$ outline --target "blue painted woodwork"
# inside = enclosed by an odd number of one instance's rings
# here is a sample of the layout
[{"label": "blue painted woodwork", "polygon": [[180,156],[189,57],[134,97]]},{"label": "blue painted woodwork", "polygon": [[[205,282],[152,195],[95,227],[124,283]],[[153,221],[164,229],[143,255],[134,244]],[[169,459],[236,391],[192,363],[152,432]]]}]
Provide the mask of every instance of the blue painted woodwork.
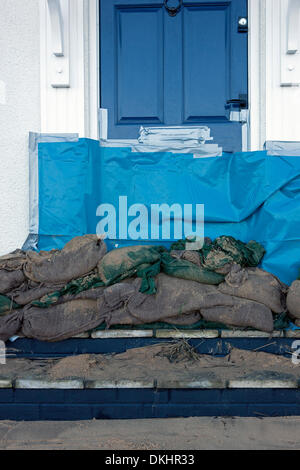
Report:
[{"label": "blue painted woodwork", "polygon": [[170,16],[164,6],[163,0],[100,0],[101,42],[101,108],[108,108],[108,138],[136,138],[140,125],[209,125],[216,142],[223,146],[226,151],[241,151],[241,124],[229,121],[230,110],[226,102],[247,93],[247,34],[238,32],[238,19],[247,15],[247,0],[185,0],[181,9],[175,17]]}]

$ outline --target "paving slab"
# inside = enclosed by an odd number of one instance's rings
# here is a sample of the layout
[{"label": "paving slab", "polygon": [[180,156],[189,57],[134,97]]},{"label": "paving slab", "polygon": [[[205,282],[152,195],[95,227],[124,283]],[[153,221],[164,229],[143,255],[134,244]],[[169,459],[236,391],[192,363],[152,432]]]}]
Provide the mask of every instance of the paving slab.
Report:
[{"label": "paving slab", "polygon": [[98,339],[119,338],[136,338],[153,337],[153,330],[100,330],[98,331],[92,332],[91,337],[94,339]]},{"label": "paving slab", "polygon": [[14,388],[19,389],[83,389],[84,385],[83,380],[76,379],[66,380],[53,380],[45,378],[46,379],[39,379],[21,378],[15,380]]},{"label": "paving slab", "polygon": [[186,418],[131,420],[99,420],[72,422],[57,421],[37,422],[16,422],[10,421],[0,422],[0,449],[23,450],[65,450],[131,450],[266,450],[300,450],[300,417],[281,418],[211,418],[203,417],[201,418]]},{"label": "paving slab", "polygon": [[156,333],[156,338],[174,338],[178,339],[182,338],[189,339],[196,339],[198,338],[203,339],[218,338],[219,334],[218,330],[172,330],[163,329],[159,330],[156,330],[155,335]]}]

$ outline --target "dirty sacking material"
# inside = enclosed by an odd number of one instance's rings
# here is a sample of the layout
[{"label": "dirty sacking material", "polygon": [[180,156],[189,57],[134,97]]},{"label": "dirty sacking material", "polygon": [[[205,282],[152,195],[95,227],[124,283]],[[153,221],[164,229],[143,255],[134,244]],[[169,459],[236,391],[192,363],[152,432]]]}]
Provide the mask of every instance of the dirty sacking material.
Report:
[{"label": "dirty sacking material", "polygon": [[37,307],[30,305],[19,310],[15,310],[3,317],[0,316],[0,340],[6,341],[11,337],[17,335],[42,341],[53,342],[63,340],[96,328],[103,322],[102,317],[97,304],[97,299],[80,299],[70,300],[64,303],[60,303],[46,308]]},{"label": "dirty sacking material", "polygon": [[[300,320],[300,280],[295,280],[297,281],[294,281],[290,288],[288,292],[287,299],[287,308],[291,316],[295,319]],[[297,325],[300,326],[300,322],[297,322]]]},{"label": "dirty sacking material", "polygon": [[156,279],[157,283],[157,291],[155,295],[150,296],[139,291],[141,281],[137,279],[132,284],[120,283],[106,288],[103,296],[98,299],[99,310],[103,313],[103,320],[108,326],[126,324],[131,325],[149,323],[160,321],[164,322],[171,318],[199,312],[205,320],[221,323],[231,326],[249,327],[268,332],[273,332],[273,318],[271,310],[266,306],[262,304],[221,293],[216,286],[207,285],[168,276],[164,274],[159,274]]},{"label": "dirty sacking material", "polygon": [[102,319],[97,304],[96,300],[87,299],[85,300],[74,300],[61,304],[42,309],[38,307],[31,307],[28,309],[24,309],[21,334],[23,336],[49,342],[60,341],[85,332],[94,329],[102,323]]},{"label": "dirty sacking material", "polygon": [[[186,249],[186,242],[178,241],[170,251],[161,246],[143,245],[115,249],[107,253],[106,244],[96,234],[73,238],[62,250],[27,252],[20,250],[0,258],[0,339],[5,340],[17,334],[46,341],[58,341],[96,328],[105,322],[108,328],[113,325],[141,325],[159,322],[181,326],[187,326],[211,322],[230,327],[251,328],[272,333],[274,321],[272,314],[286,313],[286,287],[274,276],[256,267],[264,254],[263,246],[255,242],[244,243],[227,236],[219,237],[213,242],[207,240],[202,250],[194,251]],[[299,285],[296,280],[289,292],[288,302],[291,318],[300,319],[299,303]]]},{"label": "dirty sacking material", "polygon": [[223,324],[234,327],[252,328],[258,330],[269,333],[273,333],[274,326],[272,313],[270,309],[264,305],[260,303],[235,297],[232,297],[232,302],[229,309],[228,306],[216,306],[214,307],[201,309],[201,313],[206,321],[223,323]]},{"label": "dirty sacking material", "polygon": [[105,254],[107,250],[106,245],[97,235],[84,235],[86,236],[76,237],[66,244],[62,250],[55,250],[48,252],[39,252],[41,253],[31,252],[27,252],[27,260],[24,267],[24,272],[26,277],[31,280],[40,283],[51,283],[55,284],[66,283],[72,280],[80,277],[92,271]]},{"label": "dirty sacking material", "polygon": [[23,266],[26,260],[26,253],[20,250],[16,250],[15,252],[0,257],[0,294],[5,294],[20,286],[26,279],[23,272]]},{"label": "dirty sacking material", "polygon": [[284,286],[276,277],[269,273],[258,268],[248,268],[242,269],[239,265],[234,265],[232,268],[230,273],[225,277],[225,282],[219,285],[219,291],[226,294],[258,302],[270,308],[275,313],[281,313],[286,309],[285,294],[287,290],[287,286]]}]

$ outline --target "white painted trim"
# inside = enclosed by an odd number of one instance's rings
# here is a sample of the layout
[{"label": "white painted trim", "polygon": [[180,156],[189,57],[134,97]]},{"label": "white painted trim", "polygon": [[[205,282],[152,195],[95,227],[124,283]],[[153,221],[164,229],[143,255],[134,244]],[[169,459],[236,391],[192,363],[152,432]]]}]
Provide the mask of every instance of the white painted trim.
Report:
[{"label": "white painted trim", "polygon": [[88,80],[86,81],[88,90],[86,90],[87,102],[87,109],[89,120],[89,128],[88,137],[95,139],[98,139],[98,111],[100,107],[100,49],[99,51],[100,43],[99,5],[99,0],[86,0],[88,7],[88,16],[85,23],[86,31],[88,31],[88,63],[87,72]]},{"label": "white painted trim", "polygon": [[249,150],[262,150],[266,137],[266,72],[265,68],[266,58],[266,0],[248,0],[249,33],[248,40],[248,44],[249,50],[248,54],[249,80],[249,101],[250,117],[249,121],[250,127]]}]

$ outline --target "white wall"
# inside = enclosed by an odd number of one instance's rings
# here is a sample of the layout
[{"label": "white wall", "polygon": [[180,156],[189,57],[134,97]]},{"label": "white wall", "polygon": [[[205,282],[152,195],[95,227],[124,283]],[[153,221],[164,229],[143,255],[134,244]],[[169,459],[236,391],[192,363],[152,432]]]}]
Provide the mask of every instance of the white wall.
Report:
[{"label": "white wall", "polygon": [[[265,78],[266,96],[266,140],[295,140],[300,141],[300,87],[281,87],[281,56],[285,51],[282,47],[282,40],[284,45],[286,44],[285,30],[288,2],[285,0],[266,0],[266,74]],[[300,69],[300,54],[298,54],[297,65]],[[300,21],[299,23],[299,47],[300,45]]]},{"label": "white wall", "polygon": [[0,255],[20,247],[28,235],[28,131],[40,131],[40,100],[39,33],[39,0],[0,0]]}]

